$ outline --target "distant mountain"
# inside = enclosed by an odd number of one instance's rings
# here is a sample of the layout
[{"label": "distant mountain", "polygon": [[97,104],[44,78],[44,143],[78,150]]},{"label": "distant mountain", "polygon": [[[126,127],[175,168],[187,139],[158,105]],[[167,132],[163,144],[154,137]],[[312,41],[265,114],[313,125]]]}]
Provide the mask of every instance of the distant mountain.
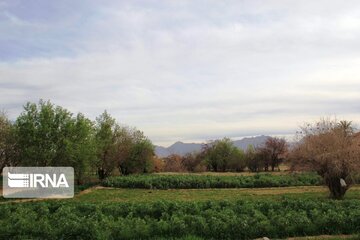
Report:
[{"label": "distant mountain", "polygon": [[168,150],[167,148],[160,146],[155,146],[155,154],[159,157],[165,157],[171,155],[171,154]]},{"label": "distant mountain", "polygon": [[[179,141],[168,147],[156,146],[155,147],[155,152],[157,156],[162,157],[166,157],[172,154],[177,154],[182,156],[188,153],[197,152],[201,151],[201,150],[203,143],[184,143]],[[249,145],[254,145],[252,146],[256,147],[265,143],[265,142],[269,136],[266,136],[262,135],[260,136],[244,138],[243,139],[234,141],[234,145],[239,148],[243,150],[246,150]]]},{"label": "distant mountain", "polygon": [[184,155],[187,153],[195,152],[196,151],[200,151],[202,146],[202,144],[192,143],[184,143],[179,141],[168,147],[168,151],[172,154]]},{"label": "distant mountain", "polygon": [[255,147],[259,146],[265,143],[269,136],[260,135],[262,136],[250,137],[244,138],[240,140],[237,140],[233,142],[235,146],[243,150],[245,150],[247,149],[249,145],[251,145]]}]

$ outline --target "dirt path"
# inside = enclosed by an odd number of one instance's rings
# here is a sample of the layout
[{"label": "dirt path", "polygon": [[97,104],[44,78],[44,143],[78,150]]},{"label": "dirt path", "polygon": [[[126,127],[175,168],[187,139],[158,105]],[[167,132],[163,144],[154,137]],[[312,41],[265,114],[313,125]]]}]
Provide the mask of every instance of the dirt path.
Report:
[{"label": "dirt path", "polygon": [[[54,199],[52,200],[60,199],[64,199],[62,198],[32,198],[30,199],[17,199],[4,201],[0,202],[0,204],[13,203],[31,202],[34,202],[48,200]],[[93,187],[86,189],[82,191],[77,194],[74,195],[74,197],[89,193],[94,190],[99,189],[105,188],[101,186],[93,186]],[[2,196],[2,191],[0,193],[1,193],[0,196]],[[1,190],[3,189],[0,189]]]}]

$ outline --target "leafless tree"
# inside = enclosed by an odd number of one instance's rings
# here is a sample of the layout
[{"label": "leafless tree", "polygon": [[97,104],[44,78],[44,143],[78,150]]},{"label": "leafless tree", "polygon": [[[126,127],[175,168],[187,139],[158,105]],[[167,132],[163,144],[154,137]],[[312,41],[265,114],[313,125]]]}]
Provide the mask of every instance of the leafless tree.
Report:
[{"label": "leafless tree", "polygon": [[305,170],[316,171],[324,180],[330,191],[332,198],[341,199],[349,188],[353,181],[352,176],[360,170],[360,147],[359,134],[355,134],[351,122],[345,121],[337,122],[339,121],[328,119],[324,119],[314,124],[306,124],[299,132],[302,136],[296,147],[292,151],[289,155],[292,170]]},{"label": "leafless tree", "polygon": [[256,150],[258,154],[258,156],[261,156],[265,171],[269,171],[270,166],[273,172],[277,166],[278,167],[283,160],[283,155],[287,152],[288,146],[286,140],[281,138],[273,137],[269,137],[265,143],[263,147],[260,147]]}]

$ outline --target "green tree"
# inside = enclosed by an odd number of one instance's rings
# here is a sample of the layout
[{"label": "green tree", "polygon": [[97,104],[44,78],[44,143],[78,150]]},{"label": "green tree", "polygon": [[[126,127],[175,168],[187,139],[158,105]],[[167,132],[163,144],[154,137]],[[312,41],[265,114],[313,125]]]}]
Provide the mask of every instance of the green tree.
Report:
[{"label": "green tree", "polygon": [[225,139],[215,141],[211,143],[204,146],[202,155],[203,155],[205,159],[208,164],[208,169],[216,172],[221,171],[223,172],[229,170],[242,171],[246,165],[245,161],[245,157],[242,151],[235,147],[232,142],[229,138],[223,138]]},{"label": "green tree", "polygon": [[96,140],[98,152],[97,157],[98,155],[97,165],[99,178],[103,179],[111,175],[112,171],[117,167],[121,173],[125,175],[135,173],[142,173],[151,171],[152,162],[154,154],[154,147],[151,142],[151,141],[146,138],[143,133],[135,128],[124,127],[117,124],[115,119],[113,118],[105,111],[101,116],[97,118],[96,135]]},{"label": "green tree", "polygon": [[151,172],[153,168],[152,161],[152,160],[154,156],[154,147],[150,140],[149,140],[145,137],[141,139],[137,139],[132,143],[128,157],[124,159],[121,161],[120,166],[121,171],[124,175],[136,173],[147,173]]},{"label": "green tree", "polygon": [[32,103],[28,103],[24,106],[24,110],[17,119],[15,125],[15,130],[17,146],[19,153],[19,161],[22,166],[70,166],[74,167],[75,173],[78,183],[81,183],[92,163],[94,158],[94,138],[91,120],[86,119],[82,114],[78,114],[74,119],[73,114],[61,107],[53,105],[48,101],[40,100],[38,104]]},{"label": "green tree", "polygon": [[64,150],[66,138],[70,133],[69,127],[72,123],[72,116],[70,112],[60,107],[56,107],[48,101],[47,102],[40,100],[39,104],[32,103],[28,103],[24,106],[24,110],[17,119],[15,125],[21,163],[24,166],[56,166],[64,164],[65,156]]},{"label": "green tree", "polygon": [[248,169],[253,172],[259,172],[263,170],[265,165],[264,160],[267,156],[267,154],[264,154],[264,152],[258,149],[255,149],[251,144],[247,149],[245,154],[246,156],[246,161]]},{"label": "green tree", "polygon": [[233,147],[231,151],[231,152],[228,165],[228,169],[229,169],[232,171],[240,172],[244,170],[246,166],[246,158],[245,154],[243,150],[236,148],[238,147]]},{"label": "green tree", "polygon": [[115,119],[110,116],[105,110],[96,120],[96,132],[95,136],[97,148],[97,159],[96,163],[98,175],[101,180],[111,175],[111,172],[116,168],[118,160],[117,151],[117,147],[116,142],[118,137],[120,133],[120,126],[116,123]]},{"label": "green tree", "polygon": [[7,166],[13,166],[17,164],[18,157],[17,155],[16,142],[14,136],[14,129],[13,125],[9,119],[7,117],[5,113],[1,112],[0,113],[0,169]]},{"label": "green tree", "polygon": [[66,141],[66,146],[65,153],[67,156],[66,163],[75,168],[75,176],[78,182],[78,184],[82,184],[84,180],[87,176],[92,175],[96,161],[96,148],[94,124],[91,120],[87,119],[84,115],[79,113],[73,121],[70,127],[70,132],[72,133]]}]

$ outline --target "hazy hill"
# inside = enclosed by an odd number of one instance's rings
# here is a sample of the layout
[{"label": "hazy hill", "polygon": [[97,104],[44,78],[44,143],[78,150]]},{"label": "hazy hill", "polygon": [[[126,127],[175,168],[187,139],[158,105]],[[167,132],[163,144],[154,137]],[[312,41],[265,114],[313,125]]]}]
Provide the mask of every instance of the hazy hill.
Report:
[{"label": "hazy hill", "polygon": [[[157,156],[161,157],[165,157],[172,154],[177,154],[182,156],[188,153],[199,151],[201,151],[201,150],[203,143],[184,143],[179,141],[168,147],[156,146],[155,147],[155,152]],[[264,143],[269,136],[267,136],[261,135],[263,136],[250,137],[239,140],[234,141],[234,145],[239,148],[245,150],[249,145],[258,146]]]}]

